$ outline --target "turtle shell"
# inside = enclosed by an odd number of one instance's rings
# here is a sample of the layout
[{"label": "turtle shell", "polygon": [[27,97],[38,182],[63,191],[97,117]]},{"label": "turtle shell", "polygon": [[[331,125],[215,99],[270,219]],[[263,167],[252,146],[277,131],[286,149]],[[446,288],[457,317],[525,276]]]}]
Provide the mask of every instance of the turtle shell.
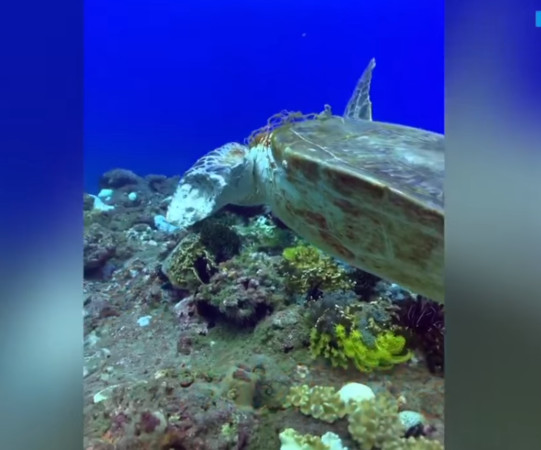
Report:
[{"label": "turtle shell", "polygon": [[444,217],[443,181],[444,177],[444,139],[442,135],[406,126],[332,116],[318,119],[284,124],[273,131],[270,143],[274,169],[269,184],[271,209],[280,219],[307,240],[348,263],[436,300],[443,301],[443,239]]}]

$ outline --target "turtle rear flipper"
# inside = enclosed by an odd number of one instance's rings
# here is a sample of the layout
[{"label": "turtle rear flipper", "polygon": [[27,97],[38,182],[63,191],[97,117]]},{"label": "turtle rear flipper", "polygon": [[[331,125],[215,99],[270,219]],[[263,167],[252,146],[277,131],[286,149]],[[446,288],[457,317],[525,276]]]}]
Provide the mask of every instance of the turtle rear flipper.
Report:
[{"label": "turtle rear flipper", "polygon": [[184,229],[210,216],[228,204],[243,204],[245,199],[253,190],[253,162],[248,158],[249,150],[246,146],[236,143],[229,143],[210,152],[198,160],[184,175],[181,179],[167,211],[166,220]]}]

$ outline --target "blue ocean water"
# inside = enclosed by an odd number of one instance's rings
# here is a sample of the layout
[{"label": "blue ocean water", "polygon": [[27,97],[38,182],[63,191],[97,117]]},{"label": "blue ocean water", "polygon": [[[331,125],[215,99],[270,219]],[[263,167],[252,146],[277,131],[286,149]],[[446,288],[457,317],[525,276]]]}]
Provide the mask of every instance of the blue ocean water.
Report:
[{"label": "blue ocean water", "polygon": [[371,57],[377,62],[372,85],[374,119],[414,126],[442,133],[444,120],[444,37],[443,1],[400,2],[396,1],[372,2],[354,0],[240,1],[128,0],[88,0],[85,4],[85,186],[86,192],[96,192],[101,173],[116,167],[128,168],[142,175],[150,173],[181,174],[201,155],[229,141],[242,141],[253,130],[265,124],[268,117],[283,109],[320,112],[326,102],[341,114],[358,79]]}]

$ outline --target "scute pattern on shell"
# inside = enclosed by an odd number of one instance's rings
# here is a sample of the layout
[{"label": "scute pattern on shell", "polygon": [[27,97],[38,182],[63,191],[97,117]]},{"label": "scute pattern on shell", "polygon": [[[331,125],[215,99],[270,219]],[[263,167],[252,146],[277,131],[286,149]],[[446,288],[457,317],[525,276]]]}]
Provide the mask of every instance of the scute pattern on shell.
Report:
[{"label": "scute pattern on shell", "polygon": [[286,125],[275,132],[273,136],[273,150],[276,161],[284,159],[283,150],[288,149],[288,157],[294,159],[296,169],[302,170],[308,176],[315,175],[313,168],[327,168],[329,172],[338,178],[332,187],[342,190],[347,195],[349,189],[359,187],[355,180],[362,179],[368,184],[384,186],[393,189],[412,200],[420,201],[426,208],[443,209],[444,143],[442,135],[406,126],[369,121],[353,120],[335,116],[329,117],[322,116],[315,120],[308,120]]},{"label": "scute pattern on shell", "polygon": [[444,167],[443,136],[414,128],[375,122],[355,121],[333,116],[286,125],[273,132],[272,143],[273,157],[279,170],[275,170],[271,182],[275,190],[271,206],[276,215],[295,231],[328,252],[349,263],[381,277],[391,279],[408,288],[439,301],[443,301],[443,179]]}]

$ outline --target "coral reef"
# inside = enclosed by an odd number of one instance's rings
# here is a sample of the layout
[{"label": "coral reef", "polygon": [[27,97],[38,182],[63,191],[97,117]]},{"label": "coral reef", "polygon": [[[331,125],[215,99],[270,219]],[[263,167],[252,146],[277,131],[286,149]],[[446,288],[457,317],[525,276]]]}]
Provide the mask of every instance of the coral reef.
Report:
[{"label": "coral reef", "polygon": [[304,309],[298,305],[292,305],[285,309],[277,311],[263,320],[255,329],[254,338],[257,342],[262,342],[269,353],[288,353],[295,350],[301,350],[307,348],[309,344],[310,328],[308,323],[305,319]]},{"label": "coral reef", "polygon": [[120,168],[111,170],[103,174],[99,182],[100,187],[105,189],[109,188],[114,189],[125,187],[131,185],[136,185],[142,182],[142,178],[130,170]]},{"label": "coral reef", "polygon": [[249,439],[249,430],[254,427],[254,419],[249,415],[245,414],[226,398],[212,396],[212,390],[195,389],[191,386],[183,388],[177,385],[169,375],[145,384],[137,383],[125,388],[117,387],[93,409],[102,411],[113,410],[108,414],[103,414],[104,420],[86,423],[101,438],[94,440],[92,448],[107,448],[126,449],[130,448],[153,449],[190,449],[209,450],[214,449],[225,450],[235,448],[245,448]]},{"label": "coral reef", "polygon": [[[345,390],[350,391],[347,384],[339,391],[331,387],[315,386],[311,388],[306,385],[292,387],[289,395],[286,400],[285,407],[296,407],[304,414],[323,421],[332,422],[347,416],[348,426],[348,432],[360,449],[367,450],[410,450],[438,450],[443,449],[443,445],[438,441],[427,439],[423,436],[415,437],[405,437],[404,426],[399,415],[398,403],[388,392],[366,396],[366,392],[371,392],[370,388],[360,389],[363,385],[353,383],[353,390],[363,393],[358,398],[349,398],[346,404],[344,400],[345,396],[340,394]],[[303,435],[291,429],[286,429],[281,433],[282,449],[289,445],[293,448],[318,449],[327,449],[331,448],[318,436]],[[338,436],[333,440],[337,448],[344,448]],[[300,447],[292,447],[293,443]]]},{"label": "coral reef", "polygon": [[97,223],[94,223],[84,229],[84,244],[83,248],[84,266],[84,270],[87,275],[103,268],[108,261],[115,255],[116,247],[112,233],[105,227]]},{"label": "coral reef", "polygon": [[[443,377],[435,376],[416,358],[389,371],[381,371],[408,357],[410,347],[424,356],[435,372],[442,368],[443,310],[437,309],[397,286],[339,262],[302,242],[264,208],[230,207],[184,231],[166,222],[166,209],[179,178],[156,175],[141,176],[122,168],[103,175],[98,193],[83,198],[85,232],[84,251],[84,354],[85,450],[126,449],[256,450],[288,449],[354,450],[368,448],[355,440],[356,429],[364,425],[362,440],[387,426],[400,434],[382,444],[382,449],[440,449],[443,438]],[[312,354],[327,353],[350,369],[338,370],[323,360],[313,360]],[[354,408],[363,401],[369,414],[357,418]],[[360,376],[370,387],[350,382]],[[387,410],[387,416],[379,417],[373,409]],[[394,396],[385,407],[385,392]],[[270,128],[256,139],[267,139]],[[371,373],[358,374],[358,368]]]}]

